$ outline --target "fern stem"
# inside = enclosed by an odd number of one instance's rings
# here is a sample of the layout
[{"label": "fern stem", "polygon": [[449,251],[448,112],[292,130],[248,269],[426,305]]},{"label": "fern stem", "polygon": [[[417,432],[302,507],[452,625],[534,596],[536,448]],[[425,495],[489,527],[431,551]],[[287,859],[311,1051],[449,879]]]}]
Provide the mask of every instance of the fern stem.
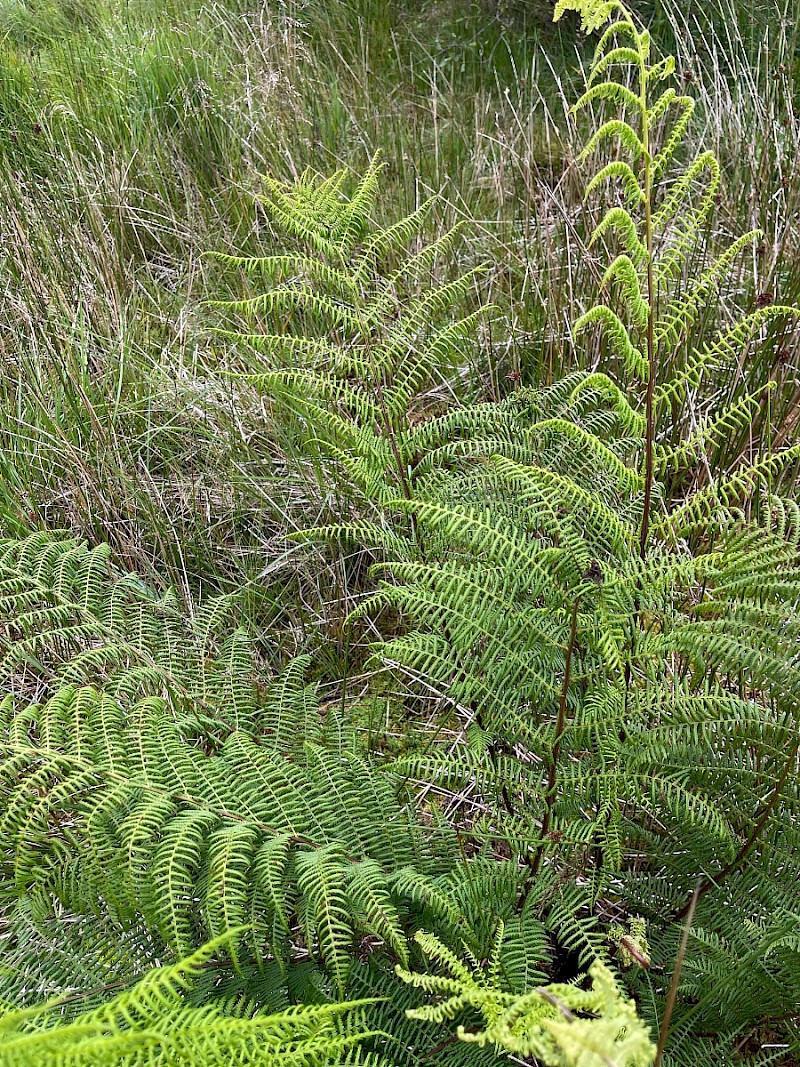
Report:
[{"label": "fern stem", "polygon": [[403,494],[407,500],[412,500],[412,494],[397,442],[396,437],[386,405],[384,394],[384,385],[381,381],[377,383],[376,390],[384,419],[384,426],[395,461]]},{"label": "fern stem", "polygon": [[648,311],[646,334],[648,377],[645,404],[646,433],[645,454],[645,476],[643,510],[640,531],[640,558],[646,559],[654,472],[654,395],[656,371],[655,320],[655,285],[653,263],[652,182],[652,170],[647,102],[647,74],[644,56],[640,56],[640,68],[642,120],[642,142],[644,153],[645,235],[645,244],[647,252],[647,289]]},{"label": "fern stem", "polygon": [[550,827],[556,798],[557,772],[560,749],[565,727],[568,695],[570,683],[572,662],[576,641],[578,612],[581,598],[577,597],[574,602],[571,615],[570,632],[566,653],[565,668],[561,690],[555,736],[551,752],[551,758],[545,800],[545,810],[542,821],[540,840],[537,850],[530,864],[531,880],[538,874]]},{"label": "fern stem", "polygon": [[[732,860],[713,877],[708,877],[703,881],[698,890],[698,895],[702,895],[712,888],[717,886],[740,866],[755,845],[763,830],[775,806],[789,774],[795,766],[798,752],[800,748],[800,739],[792,747],[782,772],[775,786],[769,799],[748,838]],[[686,904],[674,914],[676,919],[682,919],[688,912],[690,904]]]}]

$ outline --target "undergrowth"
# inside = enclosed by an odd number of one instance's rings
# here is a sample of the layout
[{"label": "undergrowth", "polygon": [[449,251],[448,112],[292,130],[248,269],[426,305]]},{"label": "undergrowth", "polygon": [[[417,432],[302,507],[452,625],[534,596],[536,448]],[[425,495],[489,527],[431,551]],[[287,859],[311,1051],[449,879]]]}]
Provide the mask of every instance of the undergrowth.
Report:
[{"label": "undergrowth", "polygon": [[0,556],[0,1064],[276,1063],[641,1065],[794,1064],[800,1056],[798,549],[796,43],[791,10],[729,12],[724,2],[698,13],[587,0],[559,4],[556,27],[536,5],[271,4],[83,3],[8,4],[2,9],[0,179],[4,205]]}]

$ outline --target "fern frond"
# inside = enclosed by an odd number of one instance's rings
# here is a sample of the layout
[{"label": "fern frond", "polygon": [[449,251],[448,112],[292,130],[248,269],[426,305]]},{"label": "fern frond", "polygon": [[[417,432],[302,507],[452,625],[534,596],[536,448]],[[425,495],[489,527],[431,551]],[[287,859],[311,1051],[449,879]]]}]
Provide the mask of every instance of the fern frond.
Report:
[{"label": "fern frond", "polygon": [[638,437],[644,433],[645,427],[643,416],[632,407],[629,400],[616,383],[603,372],[595,372],[576,385],[571,394],[571,400],[574,404],[585,395],[589,396],[593,393],[597,393],[605,402],[611,401],[611,407],[622,428],[633,436]]},{"label": "fern frond", "polygon": [[[625,16],[613,22],[602,31],[595,49],[592,64],[592,70],[599,63],[605,55],[609,46],[619,37],[626,37],[631,39],[635,45],[640,46],[640,34],[627,13],[618,8],[618,11]],[[560,13],[553,18],[555,22],[560,17]],[[637,51],[637,62],[639,53]],[[612,13],[609,17],[613,17]]]},{"label": "fern frond", "polygon": [[352,298],[357,297],[359,291],[357,283],[347,271],[327,263],[318,257],[311,257],[300,253],[245,257],[219,253],[208,253],[212,257],[228,266],[237,267],[249,274],[259,273],[270,280],[287,276],[300,276],[338,291],[342,296]]},{"label": "fern frond", "polygon": [[616,207],[608,211],[593,232],[589,243],[590,247],[611,232],[617,232],[621,238],[623,246],[634,263],[641,264],[647,260],[647,249],[640,239],[635,222],[629,212],[622,208]]},{"label": "fern frond", "polygon": [[594,324],[599,324],[602,328],[603,334],[608,340],[615,354],[621,359],[626,370],[641,380],[646,381],[649,373],[647,361],[638,348],[631,342],[628,332],[619,317],[609,308],[603,305],[596,305],[578,318],[574,324],[574,331],[579,332]]},{"label": "fern frond", "polygon": [[416,939],[421,949],[447,973],[442,977],[397,970],[401,979],[431,994],[440,994],[440,1002],[408,1012],[412,1017],[438,1022],[455,1019],[468,1006],[480,1012],[486,1029],[468,1033],[462,1025],[456,1035],[463,1041],[500,1048],[517,1056],[534,1057],[546,1064],[584,1067],[601,1062],[637,1067],[647,1067],[653,1060],[656,1050],[636,1013],[633,1001],[623,1001],[610,970],[597,960],[590,969],[593,984],[591,992],[584,992],[574,985],[554,984],[516,995],[505,992],[479,970],[470,972],[457,956],[432,934],[418,933]]},{"label": "fern frond", "polygon": [[634,172],[627,162],[620,160],[608,162],[588,183],[584,195],[585,199],[594,193],[604,182],[612,180],[619,180],[622,184],[625,195],[629,203],[633,206],[643,203],[645,195]]},{"label": "fern frond", "polygon": [[228,301],[211,301],[209,305],[227,310],[242,311],[248,315],[263,314],[291,314],[302,310],[323,318],[327,327],[332,328],[343,327],[355,333],[370,320],[367,308],[362,311],[352,309],[347,305],[320,292],[313,292],[302,287],[276,286],[255,297]]},{"label": "fern frond", "polygon": [[[607,30],[596,49],[589,76],[589,82],[590,86],[594,84],[596,80],[607,72],[609,67],[617,64],[639,66],[642,57],[638,49],[624,45],[619,45],[606,51],[607,43],[610,39]],[[636,97],[636,106],[641,108],[641,98]],[[577,109],[577,104],[573,106]]]},{"label": "fern frond", "polygon": [[658,530],[665,534],[669,531],[684,532],[704,523],[711,523],[727,515],[730,509],[750,496],[759,484],[768,485],[783,471],[800,458],[800,444],[764,457],[749,465],[738,468],[734,473],[699,491],[658,522]]},{"label": "fern frond", "polygon": [[663,468],[672,467],[676,469],[694,462],[713,444],[718,442],[727,436],[751,424],[753,416],[761,407],[764,394],[768,394],[774,390],[776,384],[771,382],[752,394],[746,395],[707,421],[677,446],[659,450],[658,461]]},{"label": "fern frond", "polygon": [[376,231],[365,243],[355,266],[355,274],[362,282],[366,282],[371,274],[376,268],[377,262],[381,257],[390,255],[409,243],[414,235],[418,233],[433,209],[440,201],[439,196],[432,196],[407,216],[383,230]]},{"label": "fern frond", "polygon": [[[604,100],[617,105],[626,106],[641,112],[643,106],[642,99],[626,86],[616,82],[607,81],[595,83],[594,78],[590,76],[590,86],[571,108],[571,113],[575,114],[586,107],[598,100]],[[611,58],[622,52],[633,56],[633,62],[638,63],[638,56],[633,50],[623,49],[616,49],[603,58],[605,63],[619,61]],[[629,147],[633,133],[631,128],[630,133],[625,135],[622,139],[625,146]],[[611,135],[608,130],[603,136]]]},{"label": "fern frond", "polygon": [[773,319],[800,317],[798,309],[783,305],[769,305],[742,317],[736,324],[721,332],[713,341],[695,354],[680,371],[655,388],[655,396],[658,401],[680,402],[684,390],[697,388],[703,376],[708,370],[729,366],[734,359],[738,358],[756,333],[764,326],[770,324]]},{"label": "fern frond", "polygon": [[357,1047],[375,1035],[361,1024],[360,1011],[372,1001],[289,1009],[276,1013],[227,1012],[214,1005],[191,1003],[192,986],[199,985],[205,967],[213,965],[228,941],[224,937],[206,945],[177,964],[154,969],[103,1006],[83,1012],[70,1020],[59,1020],[59,1001],[31,1009],[0,1011],[0,1031],[3,1035],[0,1062],[5,1067],[106,1067],[132,1067],[145,1061],[155,1067],[179,1062],[261,1064],[291,1067],[358,1063],[380,1065],[370,1054],[360,1055]]},{"label": "fern frond", "polygon": [[616,13],[620,13],[622,17],[619,23],[615,23],[612,28],[614,32],[620,32],[620,26],[630,27],[631,32],[636,33],[635,29],[626,11],[618,0],[558,0],[554,11],[553,18],[556,22],[568,11],[575,11],[581,16],[581,28],[586,33],[591,33],[598,29]]},{"label": "fern frond", "polygon": [[656,324],[656,339],[659,346],[675,346],[680,337],[693,323],[703,303],[721,280],[733,262],[747,245],[753,243],[760,235],[760,231],[751,231],[736,239],[715,262],[694,281],[688,292],[675,299],[667,308]]}]

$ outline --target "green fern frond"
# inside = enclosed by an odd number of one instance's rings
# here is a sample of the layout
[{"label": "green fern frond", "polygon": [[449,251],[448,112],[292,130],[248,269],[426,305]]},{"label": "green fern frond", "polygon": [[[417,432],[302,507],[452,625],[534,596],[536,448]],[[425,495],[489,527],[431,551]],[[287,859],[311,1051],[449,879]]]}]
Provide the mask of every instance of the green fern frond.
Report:
[{"label": "green fern frond", "polygon": [[571,394],[571,402],[576,403],[584,396],[591,397],[593,393],[606,403],[610,402],[611,407],[623,430],[636,437],[643,435],[645,428],[645,422],[643,416],[631,406],[630,400],[622,391],[616,383],[603,372],[595,372],[576,385]]},{"label": "green fern frond", "polygon": [[557,22],[567,11],[575,11],[581,16],[581,28],[586,33],[594,32],[618,12],[623,16],[619,23],[615,23],[611,29],[615,32],[620,32],[620,26],[626,27],[630,26],[632,33],[636,32],[626,11],[617,0],[559,0],[555,7],[553,18]]},{"label": "green fern frond", "polygon": [[378,260],[398,251],[410,242],[413,237],[419,232],[433,209],[440,201],[440,197],[434,196],[425,201],[410,214],[383,230],[378,230],[366,240],[355,266],[356,275],[362,282],[366,282],[372,272],[376,269]]},{"label": "green fern frond", "polygon": [[669,305],[656,324],[656,341],[659,346],[673,346],[677,344],[681,336],[693,323],[703,303],[720,282],[733,262],[749,244],[753,243],[760,235],[760,231],[751,231],[737,238],[713,264],[694,281],[688,292],[682,294]]},{"label": "green fern frond", "polygon": [[694,112],[696,106],[694,100],[690,97],[674,95],[667,101],[668,109],[677,108],[679,113],[677,118],[674,122],[669,136],[653,160],[653,175],[656,180],[660,178],[673,158],[681,144]]},{"label": "green fern frond", "polygon": [[[610,39],[607,30],[596,49],[589,76],[589,85],[593,85],[597,79],[605,74],[611,66],[617,64],[639,66],[642,57],[638,49],[623,45],[619,45],[609,50],[605,50]],[[641,107],[641,101],[640,97],[635,97],[637,107]],[[615,36],[617,31],[611,28]],[[625,98],[621,98],[624,103]]]},{"label": "green fern frond", "polygon": [[690,530],[706,523],[711,524],[727,519],[731,509],[748,498],[760,484],[768,485],[775,480],[780,473],[800,458],[800,444],[761,458],[752,464],[738,468],[735,472],[700,490],[658,522],[656,529],[662,534],[684,534]]},{"label": "green fern frond", "polygon": [[[618,37],[629,37],[638,48],[641,42],[641,35],[629,15],[618,8],[616,12],[624,16],[606,27],[600,36],[596,46],[592,63],[592,70],[603,59],[609,46],[615,42]],[[554,17],[555,22],[562,16],[560,10]],[[614,12],[610,12],[608,17],[614,17]],[[578,10],[575,6],[568,10]],[[637,62],[639,53],[637,50]]]},{"label": "green fern frond", "polygon": [[640,186],[639,181],[628,163],[621,160],[616,160],[608,163],[588,182],[584,195],[585,199],[597,191],[604,182],[614,180],[620,180],[627,200],[632,206],[636,206],[644,202],[644,192]]},{"label": "green fern frond", "polygon": [[623,1000],[610,969],[596,961],[590,969],[592,988],[588,993],[575,985],[553,984],[519,995],[508,993],[496,985],[490,971],[486,976],[479,970],[471,971],[432,934],[419,933],[416,938],[423,951],[447,972],[443,977],[398,970],[402,980],[442,999],[435,1005],[426,1005],[409,1013],[412,1017],[439,1023],[456,1018],[468,1006],[481,1014],[485,1029],[468,1033],[462,1025],[456,1032],[460,1040],[493,1047],[520,1056],[535,1057],[543,1063],[565,1067],[586,1067],[599,1062],[626,1067],[645,1067],[652,1062],[656,1051],[646,1029],[637,1016],[633,1002]]},{"label": "green fern frond", "polygon": [[0,1011],[0,1064],[9,1067],[132,1067],[145,1061],[157,1067],[182,1061],[212,1065],[235,1061],[242,1064],[329,1065],[343,1063],[379,1066],[380,1061],[369,1052],[358,1048],[375,1035],[361,1024],[361,1012],[371,1001],[283,1010],[278,1013],[229,1013],[213,1005],[198,1006],[191,1001],[192,986],[199,984],[205,968],[213,965],[228,939],[221,938],[202,947],[179,963],[152,970],[138,982],[99,1008],[83,1012],[67,1022],[59,1019],[59,1001],[29,1009]]},{"label": "green fern frond", "polygon": [[692,434],[675,447],[659,450],[658,459],[662,468],[672,467],[677,470],[693,463],[712,445],[734,432],[751,424],[754,414],[760,409],[765,394],[771,393],[775,387],[775,383],[771,382],[752,394],[746,395],[705,422]]},{"label": "green fern frond", "polygon": [[629,212],[619,207],[614,207],[608,211],[593,232],[590,239],[590,247],[611,232],[617,232],[621,238],[623,246],[634,263],[640,264],[646,261],[648,253],[646,247],[640,240],[635,222]]},{"label": "green fern frond", "polygon": [[[639,111],[643,108],[642,99],[626,86],[616,82],[606,81],[598,83],[594,83],[594,77],[590,77],[590,86],[572,107],[570,111],[574,114],[598,100],[602,100]],[[607,65],[611,62],[620,62],[619,53],[625,53],[633,58],[626,61],[639,63],[639,56],[631,49],[616,49],[607,54],[601,62]],[[623,142],[627,148],[630,143],[630,136],[623,137]],[[609,136],[611,131],[607,131],[603,136]]]},{"label": "green fern frond", "polygon": [[594,324],[599,324],[613,351],[622,361],[627,372],[643,381],[647,380],[649,372],[647,362],[641,351],[631,341],[628,332],[618,315],[605,305],[596,305],[578,318],[574,324],[574,331],[579,332]]}]

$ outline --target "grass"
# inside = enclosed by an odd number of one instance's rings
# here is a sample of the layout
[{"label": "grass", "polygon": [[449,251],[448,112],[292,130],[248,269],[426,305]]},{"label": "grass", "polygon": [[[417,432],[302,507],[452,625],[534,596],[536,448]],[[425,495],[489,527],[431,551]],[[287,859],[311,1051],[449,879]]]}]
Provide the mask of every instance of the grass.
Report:
[{"label": "grass", "polygon": [[[491,397],[598,360],[594,348],[571,343],[570,323],[590,298],[599,271],[585,241],[594,217],[582,204],[583,179],[567,104],[584,77],[585,47],[572,26],[552,28],[546,5],[360,0],[202,4],[188,0],[54,0],[0,5],[0,193],[3,205],[0,418],[0,509],[6,533],[67,525],[94,543],[107,539],[122,562],[193,600],[215,589],[245,589],[252,618],[275,633],[280,657],[318,643],[317,633],[337,633],[349,601],[345,564],[286,542],[286,532],[320,523],[348,505],[303,454],[291,421],[277,419],[261,397],[225,372],[253,366],[254,354],[224,343],[207,329],[217,321],[205,301],[229,295],[244,283],[221,270],[206,252],[248,253],[268,247],[270,238],[254,200],[264,170],[284,177],[346,165],[358,170],[380,149],[387,164],[379,211],[396,218],[436,191],[444,197],[428,222],[432,235],[461,217],[467,221],[458,268],[489,258],[493,266],[483,295],[499,308],[490,329],[476,338],[471,366],[454,388]],[[800,300],[796,2],[775,0],[754,11],[723,0],[712,24],[727,26],[728,41],[667,0],[649,9],[658,39],[675,48],[708,126],[725,168],[725,188],[716,227],[695,255],[705,258],[750,224],[766,235],[726,285],[730,312],[770,298],[789,304]],[[797,348],[777,332],[761,339],[735,374],[697,402],[710,407],[724,393],[732,399],[774,377],[779,386],[755,431],[777,446],[793,437],[799,396]],[[726,441],[723,467],[754,447],[754,439]],[[686,343],[699,344],[713,323],[701,321]]]}]

